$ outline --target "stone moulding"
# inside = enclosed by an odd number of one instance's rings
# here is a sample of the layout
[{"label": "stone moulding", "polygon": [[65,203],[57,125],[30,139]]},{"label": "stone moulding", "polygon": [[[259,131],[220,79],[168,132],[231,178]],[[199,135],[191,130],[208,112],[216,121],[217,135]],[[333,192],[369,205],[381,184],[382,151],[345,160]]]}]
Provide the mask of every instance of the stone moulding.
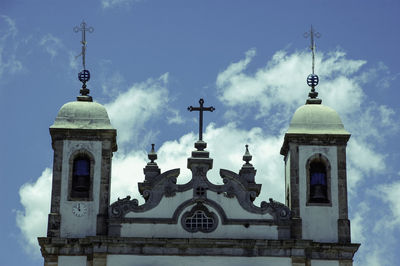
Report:
[{"label": "stone moulding", "polygon": [[339,260],[351,260],[361,244],[320,243],[309,240],[278,240],[232,239],[215,239],[209,238],[205,239],[171,238],[149,238],[127,237],[95,236],[82,238],[63,238],[39,237],[38,239],[42,254],[44,258],[63,255],[73,255],[90,256],[94,254],[123,255],[167,255],[190,256],[232,256],[265,257],[271,256],[278,257],[292,257],[310,259]]},{"label": "stone moulding", "polygon": [[302,134],[286,133],[284,138],[284,142],[280,150],[280,154],[286,156],[289,150],[289,143],[295,143],[301,145],[333,145],[331,144],[340,145],[346,145],[350,137],[350,134],[346,135],[328,134]]},{"label": "stone moulding", "polygon": [[[192,198],[180,204],[173,214],[171,218],[135,218],[115,217],[109,219],[109,224],[112,225],[127,223],[149,223],[172,224],[177,224],[179,216],[186,208],[195,204],[203,204],[211,207],[215,209],[219,215],[221,219],[221,224],[226,225],[226,224],[233,225],[231,224],[248,225],[271,225],[288,226],[290,223],[289,219],[269,219],[250,219],[246,218],[240,219],[232,219],[228,218],[225,212],[221,206],[217,203],[209,199],[198,199]],[[280,212],[275,210],[285,210],[280,203],[272,201],[265,206],[265,210],[271,209],[270,213],[275,214]],[[130,201],[126,198],[122,200]]]}]

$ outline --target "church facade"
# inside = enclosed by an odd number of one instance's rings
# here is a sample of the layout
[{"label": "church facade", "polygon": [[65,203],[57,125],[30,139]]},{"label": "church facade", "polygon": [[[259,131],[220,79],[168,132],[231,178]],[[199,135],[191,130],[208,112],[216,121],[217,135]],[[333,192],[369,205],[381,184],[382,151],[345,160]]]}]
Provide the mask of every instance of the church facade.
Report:
[{"label": "church facade", "polygon": [[146,202],[142,204],[128,196],[111,203],[110,196],[112,155],[117,151],[117,131],[111,125],[106,109],[101,105],[92,101],[86,88],[76,101],[67,103],[61,108],[50,131],[54,153],[51,206],[48,222],[47,237],[38,237],[45,266],[55,265],[94,266],[117,265],[123,266],[144,265],[214,265],[333,266],[350,266],[359,244],[351,243],[348,213],[346,163],[346,145],[351,135],[345,129],[336,111],[321,104],[320,98],[312,97],[295,112],[283,141],[281,152],[284,160],[285,204],[268,198],[258,206],[253,203],[260,193],[261,185],[257,184],[256,170],[251,163],[252,157],[246,144],[243,158],[244,164],[238,173],[223,169],[219,169],[223,184],[218,186],[208,180],[207,173],[213,166],[213,160],[201,135],[187,161],[187,166],[192,172],[192,179],[187,184],[177,184],[180,168],[162,172],[156,164],[157,155],[153,147],[148,155],[149,161],[144,169],[144,181],[138,184],[140,193]]}]

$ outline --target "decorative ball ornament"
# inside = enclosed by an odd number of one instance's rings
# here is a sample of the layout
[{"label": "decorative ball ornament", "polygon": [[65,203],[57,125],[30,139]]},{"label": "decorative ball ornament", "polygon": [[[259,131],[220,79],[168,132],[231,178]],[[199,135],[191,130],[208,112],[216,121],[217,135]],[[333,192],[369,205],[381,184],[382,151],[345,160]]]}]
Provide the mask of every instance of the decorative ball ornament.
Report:
[{"label": "decorative ball ornament", "polygon": [[312,87],[313,88],[318,85],[319,81],[319,77],[315,74],[310,74],[309,76],[308,74],[307,81],[308,86]]},{"label": "decorative ball ornament", "polygon": [[90,72],[88,70],[85,70],[81,71],[78,75],[79,82],[80,81],[83,83],[85,83],[89,81],[90,79]]}]

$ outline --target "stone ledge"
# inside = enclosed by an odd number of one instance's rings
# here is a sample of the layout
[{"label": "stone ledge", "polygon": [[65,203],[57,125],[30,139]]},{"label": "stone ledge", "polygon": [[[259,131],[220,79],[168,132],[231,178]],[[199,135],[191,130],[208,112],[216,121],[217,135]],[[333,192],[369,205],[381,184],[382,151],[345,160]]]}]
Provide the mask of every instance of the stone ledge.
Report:
[{"label": "stone ledge", "polygon": [[310,240],[269,240],[239,239],[197,239],[175,238],[145,238],[129,237],[91,236],[84,238],[56,238],[42,237],[38,238],[43,257],[58,255],[91,255],[94,253],[102,253],[116,255],[167,255],[190,256],[230,256],[267,257],[271,256],[286,257],[301,257],[309,259],[346,260],[351,260],[361,244],[351,243],[347,244],[314,242]]}]

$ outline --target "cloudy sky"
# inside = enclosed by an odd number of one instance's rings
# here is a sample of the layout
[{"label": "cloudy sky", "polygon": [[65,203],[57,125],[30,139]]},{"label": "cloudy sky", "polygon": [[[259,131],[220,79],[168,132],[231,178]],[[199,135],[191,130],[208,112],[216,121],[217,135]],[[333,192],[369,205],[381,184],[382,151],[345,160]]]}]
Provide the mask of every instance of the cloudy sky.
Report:
[{"label": "cloudy sky", "polygon": [[399,96],[400,66],[399,47],[400,3],[394,0],[368,1],[179,1],[171,0],[23,1],[2,0],[0,4],[0,111],[2,124],[0,161],[1,195],[1,259],[3,265],[43,265],[36,238],[45,235],[49,210],[53,152],[48,130],[63,103],[75,100],[81,86],[76,74],[81,70],[81,59],[76,57],[80,52],[80,34],[71,30],[85,20],[95,31],[87,35],[88,42],[86,64],[93,77],[88,84],[94,100],[106,106],[113,125],[118,131],[118,152],[114,154],[112,174],[112,201],[127,195],[137,196],[137,182],[142,181],[147,151],[155,142],[161,170],[181,167],[180,183],[188,181],[190,174],[186,168],[186,162],[197,136],[197,115],[186,110],[188,105],[197,105],[199,98],[204,97],[206,106],[214,105],[216,111],[205,115],[205,139],[215,166],[208,176],[214,183],[222,183],[217,170],[223,168],[239,171],[245,144],[249,144],[257,174],[256,180],[264,185],[259,201],[271,198],[284,202],[283,157],[278,153],[294,110],[305,103],[309,89],[305,81],[311,70],[310,41],[302,36],[313,25],[322,36],[317,40],[316,71],[320,78],[319,92],[324,104],[337,110],[347,130],[353,134],[347,148],[349,204],[353,241],[362,244],[355,258],[355,265],[396,265],[395,253],[400,249],[400,193]]}]

